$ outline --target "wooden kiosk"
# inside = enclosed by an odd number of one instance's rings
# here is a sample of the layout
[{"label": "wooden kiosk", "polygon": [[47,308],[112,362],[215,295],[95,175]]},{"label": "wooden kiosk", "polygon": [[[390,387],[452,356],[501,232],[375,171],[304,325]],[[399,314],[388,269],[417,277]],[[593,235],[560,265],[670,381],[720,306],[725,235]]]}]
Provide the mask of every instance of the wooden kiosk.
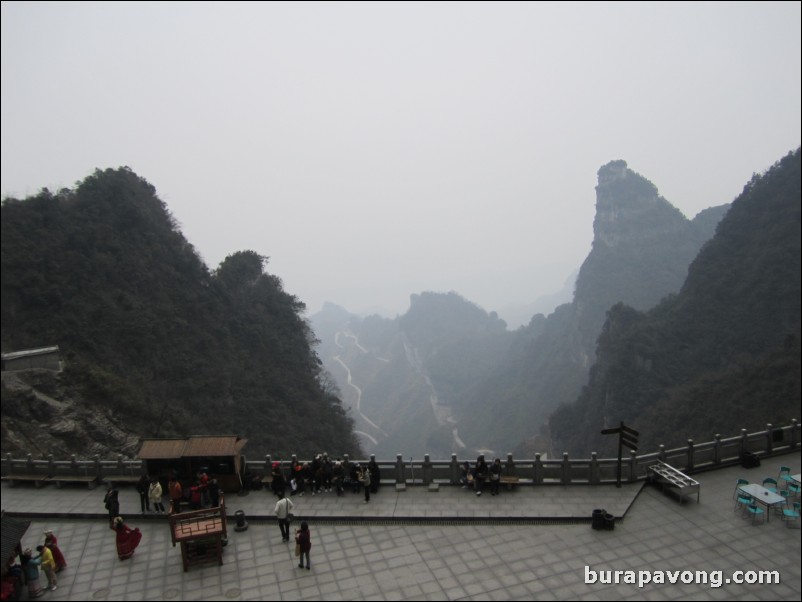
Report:
[{"label": "wooden kiosk", "polygon": [[195,436],[179,439],[143,439],[137,456],[142,462],[142,470],[147,474],[158,478],[166,492],[168,476],[177,475],[183,486],[194,479],[197,473],[204,472],[212,479],[216,478],[223,492],[238,492],[242,487],[242,475],[244,471],[245,459],[241,452],[248,440],[232,435],[223,436]]},{"label": "wooden kiosk", "polygon": [[222,554],[223,540],[227,535],[226,514],[224,496],[221,495],[220,506],[175,514],[170,514],[169,518],[173,548],[178,542],[181,547],[183,570],[187,572],[190,566],[212,563],[223,564]]}]

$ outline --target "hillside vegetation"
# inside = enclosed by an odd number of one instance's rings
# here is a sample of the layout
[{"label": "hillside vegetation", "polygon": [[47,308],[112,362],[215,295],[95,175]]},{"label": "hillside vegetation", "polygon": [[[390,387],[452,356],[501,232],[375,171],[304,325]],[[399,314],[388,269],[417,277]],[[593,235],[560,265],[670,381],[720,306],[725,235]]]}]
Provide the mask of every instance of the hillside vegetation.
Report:
[{"label": "hillside vegetation", "polygon": [[[357,453],[359,449],[336,389],[329,385],[315,351],[313,334],[301,316],[304,304],[283,289],[280,279],[264,270],[268,260],[251,250],[232,253],[213,271],[208,271],[150,184],[126,168],[97,171],[72,190],[46,191],[26,200],[4,199],[2,206],[2,351],[58,345],[67,366],[50,391],[50,398],[91,409],[134,437],[164,437],[197,434],[238,434],[248,438],[247,454],[311,454],[325,449],[333,453]],[[57,453],[99,451],[87,432],[58,425],[59,412],[37,417],[27,407],[38,397],[18,386],[8,388],[3,384],[3,451],[38,451],[9,449],[24,442]],[[131,453],[131,441],[104,441],[102,449]],[[17,434],[33,427],[48,433],[48,444],[43,437]]]}]

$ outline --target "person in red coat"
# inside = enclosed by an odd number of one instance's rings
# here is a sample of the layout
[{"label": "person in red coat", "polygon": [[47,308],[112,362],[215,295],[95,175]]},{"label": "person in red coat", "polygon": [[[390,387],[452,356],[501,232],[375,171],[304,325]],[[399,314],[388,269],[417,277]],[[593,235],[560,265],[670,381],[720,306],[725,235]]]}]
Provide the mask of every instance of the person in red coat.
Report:
[{"label": "person in red coat", "polygon": [[116,538],[116,543],[119,560],[124,560],[132,557],[136,548],[140,543],[142,535],[138,528],[132,529],[125,524],[123,518],[119,516],[115,518]]},{"label": "person in red coat", "polygon": [[44,530],[45,539],[44,543],[52,552],[56,565],[56,572],[59,572],[67,567],[67,564],[64,556],[59,547],[57,538],[52,530]]}]

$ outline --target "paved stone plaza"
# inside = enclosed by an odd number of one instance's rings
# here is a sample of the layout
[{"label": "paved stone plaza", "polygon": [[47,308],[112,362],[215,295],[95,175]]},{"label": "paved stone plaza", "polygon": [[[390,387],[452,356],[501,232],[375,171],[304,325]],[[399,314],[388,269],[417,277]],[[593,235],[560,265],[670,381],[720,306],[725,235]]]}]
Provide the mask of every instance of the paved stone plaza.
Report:
[{"label": "paved stone plaza", "polygon": [[[732,467],[694,475],[702,483],[700,504],[694,495],[682,502],[650,485],[600,486],[523,486],[492,498],[487,491],[481,498],[457,487],[441,487],[437,493],[418,486],[399,492],[387,485],[366,504],[350,492],[340,499],[333,493],[295,498],[295,514],[308,520],[312,534],[311,571],[298,569],[293,546],[282,542],[278,526],[269,519],[276,499],[266,490],[227,498],[229,533],[223,566],[209,565],[182,570],[180,549],[172,547],[166,517],[140,516],[138,496],[133,487],[121,488],[121,514],[145,534],[133,560],[117,560],[114,534],[107,525],[102,489],[2,484],[3,510],[32,519],[22,546],[36,547],[45,528],[53,529],[70,566],[59,575],[59,588],[44,597],[54,600],[565,600],[669,599],[674,600],[799,600],[802,596],[802,540],[798,523],[788,527],[777,514],[766,524],[753,525],[733,509],[733,491],[737,477],[760,483],[765,476],[776,477],[781,464],[799,471],[801,455],[796,453],[766,459],[758,469]],[[714,578],[719,570],[723,583],[654,584],[600,583],[605,571],[706,571]],[[780,584],[726,584],[738,571],[778,571]],[[587,520],[594,508],[604,508],[618,517],[614,531],[594,531]],[[234,532],[233,513],[243,510],[250,526],[245,532]],[[586,583],[586,570],[598,577],[596,583]]]}]

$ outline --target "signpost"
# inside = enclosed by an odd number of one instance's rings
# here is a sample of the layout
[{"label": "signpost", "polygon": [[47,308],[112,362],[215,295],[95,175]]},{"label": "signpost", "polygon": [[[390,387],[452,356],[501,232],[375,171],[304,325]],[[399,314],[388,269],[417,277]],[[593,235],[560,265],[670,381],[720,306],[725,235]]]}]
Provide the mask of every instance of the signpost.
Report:
[{"label": "signpost", "polygon": [[601,435],[606,435],[615,434],[619,435],[618,448],[618,453],[617,476],[616,485],[619,489],[621,486],[622,460],[622,449],[625,446],[634,451],[637,451],[639,432],[631,428],[624,425],[622,420],[619,427],[601,430]]}]

